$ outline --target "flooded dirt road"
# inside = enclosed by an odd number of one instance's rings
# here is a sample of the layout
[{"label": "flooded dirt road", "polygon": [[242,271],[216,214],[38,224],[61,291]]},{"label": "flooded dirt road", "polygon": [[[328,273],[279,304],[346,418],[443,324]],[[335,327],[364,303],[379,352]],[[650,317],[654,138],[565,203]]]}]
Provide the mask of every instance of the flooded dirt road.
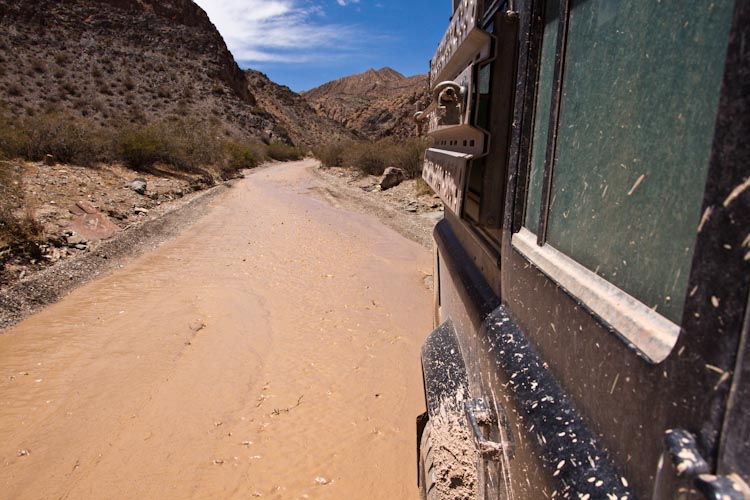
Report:
[{"label": "flooded dirt road", "polygon": [[176,238],[103,278],[79,288],[63,300],[0,335],[0,497],[7,499],[162,499],[211,498],[411,499],[417,497],[414,418],[423,408],[418,348],[431,327],[431,293],[423,282],[432,271],[429,251],[379,223],[375,218],[337,209],[311,195],[316,183],[306,161],[257,170],[214,201],[210,212]]}]

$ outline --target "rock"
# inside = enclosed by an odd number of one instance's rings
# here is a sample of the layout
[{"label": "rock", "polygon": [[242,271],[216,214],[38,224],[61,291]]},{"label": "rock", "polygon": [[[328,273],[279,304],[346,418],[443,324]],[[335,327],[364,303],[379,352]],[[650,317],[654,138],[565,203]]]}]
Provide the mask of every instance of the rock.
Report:
[{"label": "rock", "polygon": [[138,215],[143,214],[143,215],[147,215],[149,212],[149,210],[141,207],[135,207],[134,209],[134,213]]},{"label": "rock", "polygon": [[329,480],[322,476],[319,476],[315,478],[315,482],[320,485],[327,485],[329,482]]},{"label": "rock", "polygon": [[88,241],[96,241],[111,238],[119,229],[114,223],[110,221],[107,215],[102,213],[93,206],[87,201],[79,201],[73,206],[69,210],[73,217],[69,225],[70,231],[69,235],[79,235],[84,241],[77,241],[73,243],[84,243]]},{"label": "rock", "polygon": [[73,246],[86,244],[87,240],[77,233],[71,232],[71,234],[66,237],[67,242],[68,246]]},{"label": "rock", "polygon": [[135,178],[128,186],[130,189],[139,194],[143,195],[146,193],[147,185],[147,181],[143,178]]},{"label": "rock", "polygon": [[379,184],[382,190],[388,189],[398,185],[405,179],[405,175],[402,169],[392,167],[386,168],[382,177],[380,180]]}]

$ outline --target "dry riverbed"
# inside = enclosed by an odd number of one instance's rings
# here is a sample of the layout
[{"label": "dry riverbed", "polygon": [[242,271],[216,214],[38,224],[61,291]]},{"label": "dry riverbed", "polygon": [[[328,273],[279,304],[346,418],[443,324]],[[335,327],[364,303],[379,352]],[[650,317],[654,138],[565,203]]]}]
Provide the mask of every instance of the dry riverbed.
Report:
[{"label": "dry riverbed", "polygon": [[[5,498],[279,498],[345,498],[406,499],[417,497],[414,417],[423,410],[418,348],[431,327],[431,251],[381,223],[375,215],[420,242],[440,213],[429,198],[414,211],[395,202],[378,213],[359,198],[375,199],[356,180],[314,170],[312,160],[259,169],[187,207],[190,218],[166,223],[177,237],[155,236],[141,256],[109,266],[101,276],[0,335],[0,488]],[[398,226],[402,216],[411,223]]]}]

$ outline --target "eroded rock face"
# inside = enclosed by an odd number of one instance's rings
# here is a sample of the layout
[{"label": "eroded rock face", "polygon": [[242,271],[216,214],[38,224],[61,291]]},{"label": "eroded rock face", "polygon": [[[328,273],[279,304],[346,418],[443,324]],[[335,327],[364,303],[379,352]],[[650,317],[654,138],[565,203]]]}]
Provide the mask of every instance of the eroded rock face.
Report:
[{"label": "eroded rock face", "polygon": [[297,145],[315,146],[321,144],[332,143],[361,138],[348,129],[344,125],[316,112],[304,98],[287,87],[273,82],[263,73],[253,70],[246,70],[245,74],[249,85],[255,94],[258,106],[268,113],[273,116],[287,134],[286,138]]}]

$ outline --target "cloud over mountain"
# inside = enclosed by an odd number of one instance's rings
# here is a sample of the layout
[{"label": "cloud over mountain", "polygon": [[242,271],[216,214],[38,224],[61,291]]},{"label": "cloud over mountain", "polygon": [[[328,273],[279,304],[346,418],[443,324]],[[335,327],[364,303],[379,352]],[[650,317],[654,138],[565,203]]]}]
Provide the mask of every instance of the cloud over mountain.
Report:
[{"label": "cloud over mountain", "polygon": [[[204,9],[222,34],[235,59],[244,63],[285,62],[313,62],[317,60],[346,57],[356,52],[356,44],[363,39],[354,26],[327,22],[324,9],[320,4],[309,0],[196,0],[198,4]],[[342,5],[351,3],[355,0],[336,0]]]}]

